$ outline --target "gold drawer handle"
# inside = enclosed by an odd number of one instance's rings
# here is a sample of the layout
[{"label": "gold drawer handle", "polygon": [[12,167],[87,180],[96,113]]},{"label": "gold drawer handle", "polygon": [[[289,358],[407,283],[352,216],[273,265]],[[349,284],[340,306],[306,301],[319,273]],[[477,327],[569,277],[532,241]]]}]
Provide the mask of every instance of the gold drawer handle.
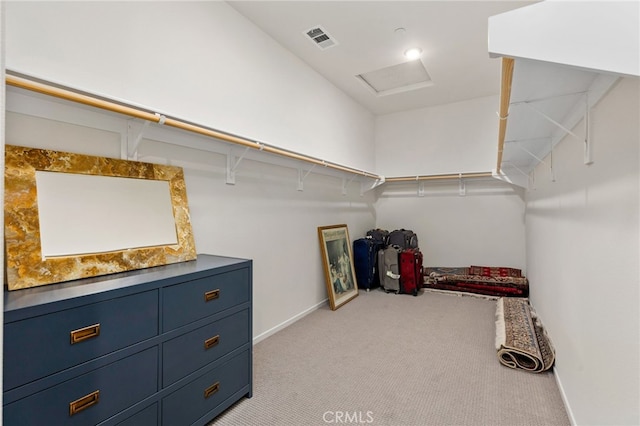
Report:
[{"label": "gold drawer handle", "polygon": [[79,343],[88,339],[100,336],[100,323],[92,325],[79,329],[70,332],[70,343],[73,344]]},{"label": "gold drawer handle", "polygon": [[219,298],[220,290],[218,289],[214,290],[212,290],[204,293],[205,302],[210,302],[208,301],[214,300]]},{"label": "gold drawer handle", "polygon": [[211,386],[204,390],[204,398],[208,398],[212,395],[219,391],[220,385],[220,384],[218,381]]},{"label": "gold drawer handle", "polygon": [[204,341],[204,346],[205,350],[207,350],[214,346],[216,346],[219,342],[220,336],[218,335],[216,335]]},{"label": "gold drawer handle", "polygon": [[81,398],[74,401],[69,404],[69,416],[72,416],[92,406],[97,404],[99,401],[99,395],[100,391],[97,390]]}]

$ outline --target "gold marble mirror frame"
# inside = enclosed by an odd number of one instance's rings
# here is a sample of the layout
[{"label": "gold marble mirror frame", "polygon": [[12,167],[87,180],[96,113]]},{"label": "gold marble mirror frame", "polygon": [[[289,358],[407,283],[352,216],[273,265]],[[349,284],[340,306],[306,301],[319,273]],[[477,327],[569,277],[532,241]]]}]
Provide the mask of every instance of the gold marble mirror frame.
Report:
[{"label": "gold marble mirror frame", "polygon": [[[31,148],[6,145],[5,153],[5,284],[10,291],[83,278],[192,260],[196,258],[196,249],[191,227],[186,188],[182,168],[177,167]],[[55,257],[43,259],[42,252],[37,196],[36,171],[47,171],[168,181],[177,235],[177,244],[137,248],[130,248],[102,253],[94,253]]]}]

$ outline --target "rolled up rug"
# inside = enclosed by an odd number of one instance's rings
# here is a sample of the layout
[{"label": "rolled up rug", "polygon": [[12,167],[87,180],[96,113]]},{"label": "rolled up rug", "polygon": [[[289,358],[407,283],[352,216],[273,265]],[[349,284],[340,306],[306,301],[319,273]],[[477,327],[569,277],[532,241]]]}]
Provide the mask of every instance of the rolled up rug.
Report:
[{"label": "rolled up rug", "polygon": [[555,352],[545,331],[535,312],[531,309],[527,298],[500,298],[497,303],[496,314],[496,348],[499,361],[505,366],[516,369],[520,369],[531,372],[542,372],[548,370],[553,365],[555,358]]}]

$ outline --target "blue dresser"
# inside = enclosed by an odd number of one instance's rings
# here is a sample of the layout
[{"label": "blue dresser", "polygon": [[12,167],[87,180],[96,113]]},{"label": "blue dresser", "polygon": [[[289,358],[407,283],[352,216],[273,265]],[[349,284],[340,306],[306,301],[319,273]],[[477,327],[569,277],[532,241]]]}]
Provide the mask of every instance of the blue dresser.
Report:
[{"label": "blue dresser", "polygon": [[122,425],[133,426],[162,425],[167,426],[204,425],[241,398],[252,395],[252,260],[199,254],[197,260],[5,293],[4,317],[3,422],[4,426],[50,425]]}]

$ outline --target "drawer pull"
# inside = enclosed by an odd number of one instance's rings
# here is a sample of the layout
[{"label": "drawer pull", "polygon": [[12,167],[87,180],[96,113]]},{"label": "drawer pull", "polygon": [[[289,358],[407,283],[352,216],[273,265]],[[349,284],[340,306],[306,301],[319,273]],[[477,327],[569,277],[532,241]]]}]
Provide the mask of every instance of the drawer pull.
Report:
[{"label": "drawer pull", "polygon": [[92,406],[97,404],[99,401],[99,390],[97,390],[85,396],[74,401],[69,404],[69,416],[72,416]]},{"label": "drawer pull", "polygon": [[218,289],[214,290],[212,290],[204,293],[205,302],[208,302],[219,298],[220,290]]},{"label": "drawer pull", "polygon": [[220,336],[218,335],[216,335],[204,341],[204,346],[205,350],[207,350],[214,346],[216,346],[219,342]]},{"label": "drawer pull", "polygon": [[212,395],[219,391],[220,385],[220,384],[221,383],[217,382],[215,383],[206,389],[205,388],[204,394],[204,398],[208,398]]},{"label": "drawer pull", "polygon": [[96,324],[79,329],[70,332],[70,343],[73,344],[79,343],[88,339],[100,336],[100,323]]}]

